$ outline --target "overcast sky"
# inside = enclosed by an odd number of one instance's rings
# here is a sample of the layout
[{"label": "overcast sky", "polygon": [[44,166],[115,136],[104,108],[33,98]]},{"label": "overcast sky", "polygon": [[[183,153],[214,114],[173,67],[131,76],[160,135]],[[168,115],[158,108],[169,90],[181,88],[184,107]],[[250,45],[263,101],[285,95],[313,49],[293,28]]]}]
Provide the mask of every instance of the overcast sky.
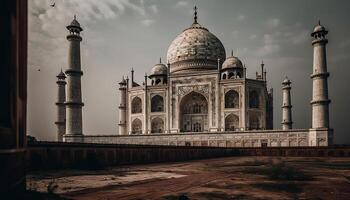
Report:
[{"label": "overcast sky", "polygon": [[[28,92],[28,134],[35,136],[40,140],[54,140],[56,136],[56,107],[57,93],[56,76],[62,68],[67,69],[68,43],[66,39],[67,31],[64,27],[69,24],[75,15],[84,29],[82,33],[83,41],[81,47],[83,78],[82,76],[83,112],[83,134],[117,134],[119,96],[118,83],[123,75],[128,75],[132,66],[135,70],[136,79],[141,82],[145,73],[149,73],[153,65],[157,63],[161,56],[165,62],[167,49],[173,39],[193,22],[193,11],[194,1],[156,0],[56,0],[56,7],[48,6],[54,1],[46,0],[29,0]],[[346,129],[350,119],[350,101],[348,77],[350,73],[350,33],[349,19],[350,1],[345,0],[329,1],[324,0],[292,1],[270,0],[217,0],[197,0],[199,23],[218,37],[226,49],[226,54],[230,55],[231,50],[246,64],[249,77],[255,78],[255,71],[260,69],[260,63],[263,59],[267,69],[268,86],[274,88],[274,127],[280,129],[281,115],[281,83],[286,75],[292,80],[292,96],[294,128],[311,128],[311,108],[310,104],[312,88],[310,76],[312,69],[312,56],[313,52],[310,34],[319,19],[329,30],[327,50],[328,56],[329,85],[331,126],[335,129],[335,143],[350,143],[350,133]]]}]

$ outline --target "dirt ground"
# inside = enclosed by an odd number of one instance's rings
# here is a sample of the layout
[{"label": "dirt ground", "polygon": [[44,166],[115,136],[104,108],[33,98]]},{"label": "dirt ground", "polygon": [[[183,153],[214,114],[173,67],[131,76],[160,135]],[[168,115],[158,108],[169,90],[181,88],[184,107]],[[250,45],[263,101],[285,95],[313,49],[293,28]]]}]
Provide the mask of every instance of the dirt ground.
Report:
[{"label": "dirt ground", "polygon": [[210,200],[229,199],[323,199],[329,200],[334,199],[350,199],[350,158],[324,158],[246,157],[230,157],[214,159],[201,160],[177,163],[154,164],[131,166],[121,166],[95,171],[69,170],[31,173],[27,177],[27,189],[55,193],[63,199],[106,200],[116,199],[121,200],[162,199],[166,200],[185,199],[206,199]]}]

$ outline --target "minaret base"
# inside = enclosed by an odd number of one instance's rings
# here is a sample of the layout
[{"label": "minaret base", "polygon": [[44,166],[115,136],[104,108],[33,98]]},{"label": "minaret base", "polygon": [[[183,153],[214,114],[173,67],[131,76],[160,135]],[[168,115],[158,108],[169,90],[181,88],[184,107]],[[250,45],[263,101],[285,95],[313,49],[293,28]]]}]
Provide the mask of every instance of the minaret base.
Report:
[{"label": "minaret base", "polygon": [[319,128],[317,129],[309,129],[309,146],[331,146],[333,143],[333,129],[325,128]]}]

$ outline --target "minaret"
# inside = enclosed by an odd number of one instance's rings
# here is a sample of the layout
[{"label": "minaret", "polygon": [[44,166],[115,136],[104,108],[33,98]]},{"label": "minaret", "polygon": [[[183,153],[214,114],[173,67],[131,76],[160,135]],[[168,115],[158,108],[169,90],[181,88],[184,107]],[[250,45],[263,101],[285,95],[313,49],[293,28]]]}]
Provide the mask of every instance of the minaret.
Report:
[{"label": "minaret", "polygon": [[311,105],[312,105],[312,129],[323,128],[329,128],[329,105],[330,101],[328,98],[328,85],[327,81],[329,74],[327,71],[326,48],[328,41],[325,36],[327,35],[328,31],[318,21],[318,25],[315,26],[314,31],[310,34],[313,38],[312,44],[313,46],[313,72],[311,76],[313,83],[313,89]]},{"label": "minaret", "polygon": [[[75,16],[70,25],[67,26],[69,33],[67,36],[67,40],[69,41],[68,68],[65,72],[67,76],[67,95],[65,104],[66,106],[66,135],[82,135],[82,106],[84,105],[82,101],[81,88],[81,76],[84,74],[81,70],[80,45],[82,38],[79,33],[83,30],[80,25]],[[81,142],[80,140],[75,140],[73,136],[71,142]]]},{"label": "minaret", "polygon": [[127,109],[126,104],[127,82],[123,77],[121,82],[119,83],[120,97],[119,114],[119,125],[118,123],[119,129],[119,135],[123,135],[127,134],[126,125],[126,113]]},{"label": "minaret", "polygon": [[282,91],[283,95],[282,100],[283,100],[282,105],[282,129],[285,130],[292,129],[292,114],[291,107],[292,109],[291,100],[291,92],[290,94],[291,86],[291,82],[286,76],[286,78],[282,83]]},{"label": "minaret", "polygon": [[265,77],[264,74],[264,67],[265,65],[262,59],[261,66],[261,80],[265,80],[264,77]]},{"label": "minaret", "polygon": [[66,83],[65,79],[66,77],[61,68],[61,71],[57,76],[58,79],[56,83],[57,83],[58,87],[57,100],[56,104],[57,106],[57,120],[55,123],[57,127],[57,141],[62,142],[63,140],[63,136],[65,133],[66,126],[65,122],[66,116],[65,104],[64,103],[66,98],[66,94],[65,87]]}]

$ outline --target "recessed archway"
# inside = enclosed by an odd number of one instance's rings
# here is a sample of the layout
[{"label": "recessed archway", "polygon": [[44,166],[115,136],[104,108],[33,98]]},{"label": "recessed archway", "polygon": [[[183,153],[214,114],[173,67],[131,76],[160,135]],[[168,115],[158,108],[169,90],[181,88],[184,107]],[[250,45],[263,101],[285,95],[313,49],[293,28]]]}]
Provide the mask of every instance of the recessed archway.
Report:
[{"label": "recessed archway", "polygon": [[229,91],[225,93],[225,108],[238,108],[239,106],[239,95],[237,91],[233,90],[229,90]]},{"label": "recessed archway", "polygon": [[226,116],[225,121],[225,131],[235,131],[239,126],[239,117],[237,115],[233,114],[228,114],[230,115]]},{"label": "recessed archway", "polygon": [[256,130],[260,129],[260,124],[258,116],[254,114],[250,114],[249,117],[249,129],[252,130]]},{"label": "recessed archway", "polygon": [[162,119],[158,117],[154,118],[151,122],[151,133],[163,133],[164,131],[164,123],[163,119]]},{"label": "recessed archway", "polygon": [[142,132],[142,123],[140,119],[137,118],[133,120],[132,123],[132,134],[141,134]]},{"label": "recessed archway", "polygon": [[183,97],[180,103],[180,132],[201,132],[208,131],[208,103],[206,98],[201,94],[197,92],[191,92],[184,97]]},{"label": "recessed archway", "polygon": [[159,95],[154,95],[156,96],[152,97],[151,102],[151,112],[163,112],[164,110],[164,102],[163,97]]},{"label": "recessed archway", "polygon": [[142,113],[142,101],[140,97],[134,97],[131,103],[131,109],[132,113]]}]

